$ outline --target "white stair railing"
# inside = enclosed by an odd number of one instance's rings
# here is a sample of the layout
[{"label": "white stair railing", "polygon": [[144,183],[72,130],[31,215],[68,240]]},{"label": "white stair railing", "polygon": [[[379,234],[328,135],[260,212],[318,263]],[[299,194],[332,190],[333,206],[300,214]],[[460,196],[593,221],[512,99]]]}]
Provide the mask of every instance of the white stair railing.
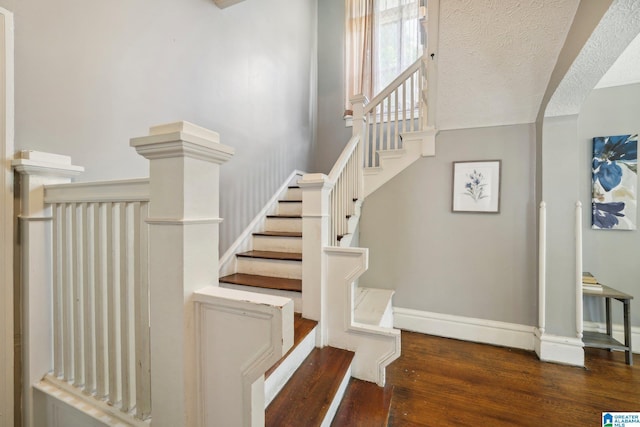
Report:
[{"label": "white stair railing", "polygon": [[53,214],[52,236],[53,256],[53,334],[54,378],[60,379],[126,413],[132,413],[137,419],[147,419],[151,414],[149,332],[148,228],[146,221],[148,216],[149,180],[53,185],[45,188],[45,203],[50,204]]},{"label": "white stair railing", "polygon": [[349,142],[329,174],[328,181],[331,188],[329,195],[330,199],[330,215],[329,242],[331,246],[337,246],[341,238],[349,232],[348,227],[348,219],[355,214],[355,208],[356,202],[362,197],[362,184],[363,180],[362,165],[362,147],[360,135],[355,135]]},{"label": "white stair railing", "polygon": [[362,134],[364,143],[364,167],[378,167],[379,163],[376,153],[383,150],[396,150],[402,148],[402,134],[408,132],[416,132],[426,129],[427,106],[426,99],[426,78],[424,57],[421,57],[409,67],[368,103],[364,107],[360,117],[354,104],[354,123],[353,132]]},{"label": "white stair railing", "polygon": [[[78,419],[81,424],[87,415],[107,425],[119,425],[169,427],[199,425],[264,425],[264,372],[289,349],[293,341],[293,304],[289,299],[247,294],[217,287],[219,219],[218,195],[220,166],[233,156],[233,149],[219,143],[219,134],[183,121],[151,128],[148,136],[131,139],[131,145],[150,162],[150,179],[89,183],[68,183],[84,169],[71,164],[70,157],[29,151],[12,163],[20,175],[20,280],[23,291],[24,347],[23,377],[25,426],[39,425],[36,416],[60,410],[60,419]],[[205,366],[213,357],[220,361],[213,367]],[[35,390],[40,390],[46,398],[36,398]],[[229,393],[229,389],[242,390],[241,394]]]}]

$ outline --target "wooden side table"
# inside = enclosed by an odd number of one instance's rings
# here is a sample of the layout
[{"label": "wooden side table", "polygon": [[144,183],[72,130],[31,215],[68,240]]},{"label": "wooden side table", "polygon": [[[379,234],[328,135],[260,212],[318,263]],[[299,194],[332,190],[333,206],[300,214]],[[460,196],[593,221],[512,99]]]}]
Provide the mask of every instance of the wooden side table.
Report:
[{"label": "wooden side table", "polygon": [[[625,351],[625,360],[628,365],[632,365],[633,361],[631,343],[631,329],[630,302],[634,297],[604,285],[602,285],[603,291],[589,290],[583,289],[583,295],[599,297],[605,298],[606,320],[606,333],[592,332],[583,332],[583,342],[586,347],[591,347]],[[624,324],[624,345],[612,337],[611,299],[615,299],[623,304]]]}]

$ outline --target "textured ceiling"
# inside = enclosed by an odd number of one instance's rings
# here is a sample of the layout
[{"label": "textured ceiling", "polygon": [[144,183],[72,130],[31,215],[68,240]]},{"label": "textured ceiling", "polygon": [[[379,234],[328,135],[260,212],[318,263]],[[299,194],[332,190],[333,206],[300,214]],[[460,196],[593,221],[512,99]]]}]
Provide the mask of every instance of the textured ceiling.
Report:
[{"label": "textured ceiling", "polygon": [[469,128],[520,123],[530,123],[535,121],[545,91],[578,5],[578,0],[440,0],[440,39],[439,44],[437,124],[439,129]]},{"label": "textured ceiling", "polygon": [[598,88],[625,85],[635,83],[640,83],[640,33],[631,43],[602,78],[596,86]]},{"label": "textured ceiling", "polygon": [[611,66],[638,34],[640,30],[640,0],[615,0],[602,19],[585,45],[560,84],[551,99],[545,112],[545,116],[553,116],[578,114],[582,104],[592,90]]}]

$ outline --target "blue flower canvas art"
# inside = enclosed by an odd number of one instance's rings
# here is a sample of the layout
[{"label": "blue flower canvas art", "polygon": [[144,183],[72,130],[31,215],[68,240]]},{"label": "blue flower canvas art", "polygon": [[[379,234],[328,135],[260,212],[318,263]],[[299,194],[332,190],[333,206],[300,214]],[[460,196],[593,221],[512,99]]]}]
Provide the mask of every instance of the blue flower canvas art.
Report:
[{"label": "blue flower canvas art", "polygon": [[601,137],[593,137],[592,180],[592,229],[610,229],[635,230],[637,222],[637,149],[638,134]]}]

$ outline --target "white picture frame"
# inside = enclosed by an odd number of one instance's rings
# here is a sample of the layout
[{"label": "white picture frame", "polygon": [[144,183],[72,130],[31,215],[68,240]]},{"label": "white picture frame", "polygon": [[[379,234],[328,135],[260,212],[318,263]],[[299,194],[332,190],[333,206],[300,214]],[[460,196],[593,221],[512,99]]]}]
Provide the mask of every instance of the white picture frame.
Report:
[{"label": "white picture frame", "polygon": [[481,161],[461,161],[453,162],[452,212],[458,212],[489,213],[500,213],[501,160],[483,160]]}]

